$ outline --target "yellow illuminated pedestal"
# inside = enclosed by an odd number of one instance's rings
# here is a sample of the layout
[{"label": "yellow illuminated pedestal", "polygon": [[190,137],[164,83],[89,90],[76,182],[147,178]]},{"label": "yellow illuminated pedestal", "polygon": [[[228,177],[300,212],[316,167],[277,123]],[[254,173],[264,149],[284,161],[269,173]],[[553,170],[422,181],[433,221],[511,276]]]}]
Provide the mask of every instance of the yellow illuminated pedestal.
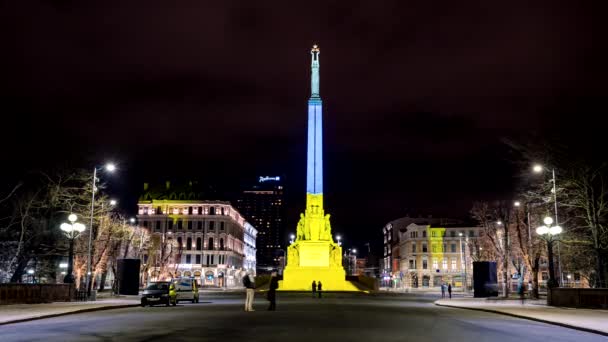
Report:
[{"label": "yellow illuminated pedestal", "polygon": [[342,249],[332,238],[329,215],[325,215],[322,206],[322,194],[307,194],[307,207],[305,215],[302,215],[298,224],[296,241],[288,247],[287,265],[283,273],[283,279],[279,284],[279,290],[311,290],[312,281],[322,282],[324,291],[359,291],[357,287],[345,279],[346,274],[342,266]]}]

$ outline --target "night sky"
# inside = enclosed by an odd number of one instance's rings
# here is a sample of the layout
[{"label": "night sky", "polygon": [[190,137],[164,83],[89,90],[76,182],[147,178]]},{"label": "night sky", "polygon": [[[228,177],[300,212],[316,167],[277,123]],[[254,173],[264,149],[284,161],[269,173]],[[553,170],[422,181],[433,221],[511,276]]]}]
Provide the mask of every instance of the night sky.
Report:
[{"label": "night sky", "polygon": [[534,139],[547,136],[567,138],[584,146],[581,136],[605,114],[605,84],[600,84],[599,49],[604,43],[597,34],[601,11],[573,1],[569,5],[551,1],[528,8],[511,1],[503,6],[489,1],[473,4],[449,1],[391,2],[315,1],[239,1],[92,1],[16,1],[0,4],[2,147],[3,172],[13,177],[27,170],[64,164],[86,167],[111,158],[121,164],[121,172],[108,180],[112,192],[123,199],[125,209],[133,212],[138,191],[145,180],[190,176],[214,184],[234,184],[263,175],[285,175],[291,226],[295,229],[299,211],[304,210],[307,100],[310,92],[310,46],[320,44],[321,96],[324,102],[326,210],[332,214],[333,231],[342,233],[347,245],[360,246],[368,240],[378,247],[383,224],[407,214],[467,216],[473,200],[509,198],[517,172],[502,139]]}]

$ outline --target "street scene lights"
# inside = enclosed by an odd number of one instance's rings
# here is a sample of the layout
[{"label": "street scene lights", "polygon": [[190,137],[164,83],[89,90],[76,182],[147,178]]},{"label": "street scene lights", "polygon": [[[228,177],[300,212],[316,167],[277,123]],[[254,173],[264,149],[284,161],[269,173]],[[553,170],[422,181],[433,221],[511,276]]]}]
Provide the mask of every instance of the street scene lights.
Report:
[{"label": "street scene lights", "polygon": [[113,199],[111,199],[109,203],[112,207],[113,206],[117,205],[117,201]]},{"label": "street scene lights", "polygon": [[77,217],[75,214],[71,214],[67,217],[70,223],[61,223],[60,228],[69,239],[69,248],[68,265],[67,272],[64,278],[64,283],[74,283],[73,268],[74,246],[74,239],[81,233],[85,230],[85,225],[77,222]]},{"label": "street scene lights", "polygon": [[[557,192],[556,183],[556,173],[554,167],[551,170],[552,180],[551,178],[552,186],[551,192],[553,193],[554,205],[554,209],[555,225],[559,227],[558,212]],[[563,274],[561,268],[561,260],[560,245],[558,240],[557,251],[558,249],[558,264],[561,282],[563,283]],[[545,167],[539,164],[535,164],[533,167],[533,172],[540,173],[544,171]]]},{"label": "street scene lights", "polygon": [[338,245],[341,246],[341,236],[339,235],[337,235],[336,238]]},{"label": "street scene lights", "polygon": [[295,239],[295,235],[294,234],[290,234],[290,244],[294,243]]},{"label": "street scene lights", "polygon": [[[96,185],[97,181],[97,175],[98,167],[94,167],[93,177],[92,182],[92,196],[91,201],[90,224],[89,237],[88,242],[87,269],[86,284],[87,296],[90,295],[91,273],[91,257],[92,259],[91,251],[93,228],[94,213],[95,195],[97,189]],[[116,168],[115,164],[111,163],[107,163],[101,168],[99,168],[99,171],[105,170],[109,172],[115,172]]]},{"label": "street scene lights", "polygon": [[552,225],[555,221],[550,217],[545,217],[543,221],[545,225],[539,227],[535,230],[547,243],[548,254],[549,272],[549,278],[547,284],[548,288],[557,287],[559,284],[555,277],[554,273],[553,250],[553,243],[556,239],[554,237],[558,235],[562,232],[562,228],[557,225]]}]

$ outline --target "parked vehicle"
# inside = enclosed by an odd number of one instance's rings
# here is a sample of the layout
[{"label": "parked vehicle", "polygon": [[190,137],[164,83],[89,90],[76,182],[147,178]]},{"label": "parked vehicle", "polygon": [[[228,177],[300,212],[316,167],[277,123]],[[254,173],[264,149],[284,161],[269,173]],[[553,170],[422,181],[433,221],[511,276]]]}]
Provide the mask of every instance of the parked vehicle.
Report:
[{"label": "parked vehicle", "polygon": [[177,296],[176,287],[174,283],[165,281],[159,281],[157,282],[150,282],[146,287],[143,292],[141,299],[141,306],[144,307],[147,305],[164,304],[168,307],[171,303],[174,307],[177,303]]},{"label": "parked vehicle", "polygon": [[176,301],[189,301],[193,303],[199,303],[199,292],[198,285],[195,279],[187,277],[177,278],[173,280],[176,289],[177,297]]}]

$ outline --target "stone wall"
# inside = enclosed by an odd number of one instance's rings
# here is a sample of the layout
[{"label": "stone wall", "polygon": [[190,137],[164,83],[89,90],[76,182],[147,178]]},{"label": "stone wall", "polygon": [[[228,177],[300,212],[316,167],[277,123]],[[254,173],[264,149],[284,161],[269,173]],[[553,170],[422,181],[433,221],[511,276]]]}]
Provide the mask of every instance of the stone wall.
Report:
[{"label": "stone wall", "polygon": [[43,303],[63,301],[70,301],[75,291],[73,285],[65,284],[0,284],[0,304]]},{"label": "stone wall", "polygon": [[608,309],[608,288],[601,288],[597,289],[587,288],[553,288],[548,293],[548,305],[564,307],[591,308]]}]

